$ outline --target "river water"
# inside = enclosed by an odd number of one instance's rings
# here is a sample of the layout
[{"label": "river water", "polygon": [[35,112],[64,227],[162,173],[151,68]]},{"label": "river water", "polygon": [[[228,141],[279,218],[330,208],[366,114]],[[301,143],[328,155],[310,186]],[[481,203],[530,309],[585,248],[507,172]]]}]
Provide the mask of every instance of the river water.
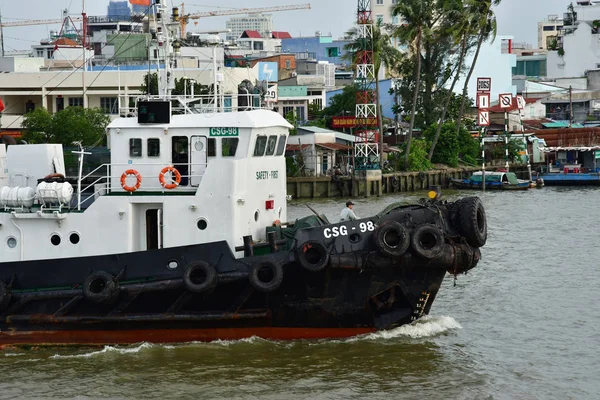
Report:
[{"label": "river water", "polygon": [[[171,346],[146,344],[98,348],[50,348],[0,351],[0,398],[145,398],[245,399],[600,399],[600,306],[594,304],[600,295],[600,248],[594,241],[600,238],[600,189],[566,189],[544,188],[521,193],[486,193],[482,195],[488,217],[489,235],[478,267],[456,282],[448,275],[429,315],[415,324],[384,332],[343,340],[276,342],[254,338],[233,342],[194,343]],[[418,197],[402,195],[365,200],[354,198],[356,212],[361,216],[377,213],[391,202]],[[310,204],[336,222],[344,201],[311,201]],[[310,213],[303,203],[291,202],[289,210],[290,219]],[[468,193],[445,192],[449,199]]]}]

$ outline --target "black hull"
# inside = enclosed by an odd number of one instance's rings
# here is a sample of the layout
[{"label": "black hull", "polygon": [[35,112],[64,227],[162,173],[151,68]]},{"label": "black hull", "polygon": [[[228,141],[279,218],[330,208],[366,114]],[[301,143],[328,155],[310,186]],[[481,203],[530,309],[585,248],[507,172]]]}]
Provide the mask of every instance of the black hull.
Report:
[{"label": "black hull", "polygon": [[[474,267],[479,259],[479,249],[465,243],[455,230],[446,231],[442,250],[435,258],[417,257],[412,249],[396,257],[383,256],[377,247],[375,237],[378,231],[369,231],[369,227],[401,220],[409,227],[441,219],[439,209],[415,207],[395,211],[383,216],[342,224],[323,225],[297,231],[289,249],[277,249],[269,254],[235,259],[226,243],[222,242],[134,253],[79,258],[5,263],[0,264],[0,346],[30,344],[110,344],[114,343],[199,341],[257,336],[272,339],[343,337],[396,327],[408,323],[428,313],[447,271],[457,274]],[[298,243],[322,243],[327,250],[326,264],[315,268],[302,257]],[[208,287],[201,286],[209,280],[205,275],[191,280],[185,272],[201,261],[216,272],[214,283]],[[267,273],[276,276],[279,268],[283,273],[280,281],[272,276],[262,277],[260,282],[272,282],[272,286],[256,284],[256,278],[265,264]],[[89,276],[113,276],[110,285],[94,287]],[[332,228],[341,227],[360,233],[331,237]],[[444,212],[443,220],[452,221],[452,212]]]}]

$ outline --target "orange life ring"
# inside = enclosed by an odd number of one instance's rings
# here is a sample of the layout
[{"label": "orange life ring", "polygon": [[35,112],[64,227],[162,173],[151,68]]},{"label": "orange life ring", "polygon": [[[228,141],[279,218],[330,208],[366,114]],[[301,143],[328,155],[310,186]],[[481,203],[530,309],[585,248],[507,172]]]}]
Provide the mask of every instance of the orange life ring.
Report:
[{"label": "orange life ring", "polygon": [[[122,174],[121,179],[121,184],[124,190],[131,193],[137,190],[140,186],[142,182],[142,178],[140,174],[136,170],[132,169],[128,169]],[[129,186],[126,184],[126,180],[128,176],[135,176],[137,181],[135,182],[137,183],[133,186]]]},{"label": "orange life ring", "polygon": [[[181,175],[179,171],[173,166],[167,166],[160,171],[159,178],[160,184],[166,189],[173,189],[177,187],[180,183],[181,181]],[[165,175],[167,172],[171,172],[172,176],[172,180],[174,177],[174,182],[166,184],[165,179]]]}]

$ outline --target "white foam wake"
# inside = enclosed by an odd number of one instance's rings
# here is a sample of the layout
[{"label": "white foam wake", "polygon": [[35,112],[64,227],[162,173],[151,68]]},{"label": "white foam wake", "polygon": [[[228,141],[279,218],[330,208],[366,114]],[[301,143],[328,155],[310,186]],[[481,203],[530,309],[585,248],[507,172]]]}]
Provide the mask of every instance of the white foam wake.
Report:
[{"label": "white foam wake", "polygon": [[362,340],[369,340],[392,339],[400,337],[420,338],[436,336],[455,329],[462,329],[462,326],[453,318],[449,316],[425,316],[420,319],[410,324],[401,326],[392,330],[380,331],[373,333],[360,336],[355,338],[349,339],[349,341]]},{"label": "white foam wake", "polygon": [[70,355],[65,355],[55,354],[49,358],[55,359],[72,358],[88,358],[100,355],[109,353],[126,354],[138,353],[144,349],[150,348],[153,346],[148,343],[143,343],[138,346],[130,348],[125,348],[110,346],[106,346],[101,350],[86,353]]}]

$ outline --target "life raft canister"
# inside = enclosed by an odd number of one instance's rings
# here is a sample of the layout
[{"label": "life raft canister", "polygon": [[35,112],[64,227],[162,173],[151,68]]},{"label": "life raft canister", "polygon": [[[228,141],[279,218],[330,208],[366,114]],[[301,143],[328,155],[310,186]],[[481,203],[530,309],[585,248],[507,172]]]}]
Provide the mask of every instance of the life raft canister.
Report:
[{"label": "life raft canister", "polygon": [[[138,171],[137,171],[133,169],[128,169],[122,174],[121,179],[121,185],[125,191],[132,193],[133,192],[140,188],[142,182],[142,178]],[[132,186],[128,186],[126,182],[126,180],[128,176],[132,176],[136,177],[136,184]]]},{"label": "life raft canister", "polygon": [[[159,178],[160,184],[166,189],[173,189],[180,185],[181,179],[181,175],[179,171],[173,166],[167,166],[160,171]],[[172,183],[166,183],[165,176],[167,172],[171,172],[172,176]]]}]

